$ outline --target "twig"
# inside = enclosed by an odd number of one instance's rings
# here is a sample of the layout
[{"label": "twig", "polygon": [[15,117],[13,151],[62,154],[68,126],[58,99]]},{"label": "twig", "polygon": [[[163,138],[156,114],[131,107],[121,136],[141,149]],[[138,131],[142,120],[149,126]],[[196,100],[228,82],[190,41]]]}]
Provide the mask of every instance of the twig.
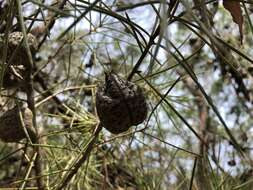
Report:
[{"label": "twig", "polygon": [[196,167],[198,161],[198,157],[195,157],[193,168],[190,182],[189,189],[190,190],[194,189],[193,188],[193,184],[194,178]]},{"label": "twig", "polygon": [[[33,73],[33,60],[31,52],[29,46],[27,38],[26,30],[23,17],[21,1],[20,0],[16,0],[16,3],[18,12],[18,16],[20,24],[21,29],[23,34],[23,40],[20,42],[24,44],[28,58],[27,68],[27,73],[25,77],[26,85],[27,102],[28,106],[32,112],[33,114],[33,125],[35,129],[36,133],[36,136],[38,136],[37,126],[36,121],[36,114],[34,98],[33,78],[32,71]],[[36,174],[37,176],[41,176],[42,172],[42,165],[40,151],[40,147],[38,146],[39,147],[34,147],[34,151],[33,155],[37,154],[35,161],[35,168]],[[39,177],[37,180],[37,185],[40,190],[44,189],[43,179]],[[36,139],[36,140],[38,144],[38,139]]]},{"label": "twig", "polygon": [[31,173],[34,162],[36,160],[37,154],[35,153],[32,158],[32,160],[31,160],[27,171],[26,174],[25,178],[20,188],[21,190],[25,189],[26,184],[28,180],[30,173]]},{"label": "twig", "polygon": [[1,90],[3,83],[5,71],[6,70],[8,65],[5,64],[7,59],[8,53],[8,37],[10,30],[12,21],[14,17],[14,15],[13,11],[10,10],[14,8],[14,1],[11,1],[9,11],[8,10],[9,14],[9,15],[7,19],[7,25],[5,31],[5,38],[4,43],[3,52],[0,63],[1,64],[0,71],[0,96],[1,94]]},{"label": "twig", "polygon": [[102,125],[100,124],[98,124],[93,135],[92,136],[89,143],[88,143],[87,147],[84,152],[83,152],[81,157],[74,166],[73,165],[71,169],[70,167],[70,172],[67,174],[66,175],[62,181],[62,184],[60,186],[55,189],[57,190],[61,190],[65,188],[68,184],[69,182],[72,178],[78,171],[78,170],[83,164],[86,161],[90,154],[98,137],[100,132],[102,129]]},{"label": "twig", "polygon": [[144,51],[137,62],[132,70],[132,71],[129,75],[127,79],[130,81],[134,75],[135,74],[137,73],[140,66],[146,55],[148,54],[149,50],[154,43],[155,38],[159,35],[160,31],[160,24],[156,29],[155,31],[150,38],[150,39]]},{"label": "twig", "polygon": [[76,24],[80,21],[81,21],[82,18],[95,7],[97,3],[101,1],[102,0],[96,0],[91,4],[90,5],[76,20],[64,31],[64,32],[59,35],[58,39],[60,39],[64,37],[75,25],[76,27]]},{"label": "twig", "polygon": [[68,87],[64,89],[58,91],[53,94],[52,94],[48,96],[44,99],[37,103],[36,103],[35,107],[37,107],[51,99],[55,97],[59,94],[63,93],[67,91],[75,90],[79,90],[85,88],[91,89],[96,87],[96,85],[88,85],[84,86],[78,86]]},{"label": "twig", "polygon": [[[210,96],[208,96],[204,89],[196,77],[197,76],[194,76],[192,72],[189,72],[189,70],[187,67],[187,62],[185,62],[184,57],[178,49],[171,43],[170,43],[179,55],[182,59],[184,61],[180,63],[182,63],[182,66],[190,76],[198,87],[201,92],[204,96],[206,100],[215,113],[219,120],[222,124],[223,125],[226,132],[234,146],[236,150],[240,153],[243,158],[245,158],[245,155],[241,147],[238,143],[236,139],[233,135],[231,131],[227,125],[223,118],[220,114],[217,107],[214,104]],[[216,38],[212,35],[203,23],[192,13],[191,9],[188,4],[186,0],[182,1],[183,5],[186,7],[187,11],[201,27],[204,32],[217,47],[220,50],[225,49],[221,47]]]},{"label": "twig", "polygon": [[[47,31],[40,42],[38,46],[38,49],[40,49],[40,48],[45,41],[47,37],[48,33],[53,27],[55,23],[55,19],[59,14],[60,13],[55,13],[50,19],[50,20],[45,28],[45,31]],[[62,10],[67,2],[67,0],[62,0],[61,4],[60,2],[58,8],[60,10]]]}]

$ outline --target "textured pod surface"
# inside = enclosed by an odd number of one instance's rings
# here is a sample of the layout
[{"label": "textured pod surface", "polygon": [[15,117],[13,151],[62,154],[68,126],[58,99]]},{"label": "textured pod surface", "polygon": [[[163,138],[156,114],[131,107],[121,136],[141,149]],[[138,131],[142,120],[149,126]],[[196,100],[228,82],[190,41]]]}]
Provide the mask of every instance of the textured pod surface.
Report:
[{"label": "textured pod surface", "polygon": [[[22,32],[13,32],[9,34],[8,39],[8,46],[7,63],[11,64],[12,65],[26,65],[30,62],[28,62],[28,57],[24,44],[18,45],[22,42],[23,36]],[[33,53],[34,55],[38,48],[38,44],[37,40],[35,36],[29,33],[28,32],[27,37],[28,42],[32,55]],[[4,34],[0,35],[0,48],[1,46],[0,54],[2,58],[3,53],[4,41]],[[14,57],[12,58],[11,58],[14,51],[15,51],[17,47],[18,47],[17,51]]]},{"label": "textured pod surface", "polygon": [[5,142],[17,142],[27,137],[26,136],[22,123],[23,119],[24,126],[27,130],[28,133],[32,140],[35,138],[35,132],[34,132],[32,127],[33,127],[32,123],[33,115],[30,109],[26,108],[20,108],[21,116],[22,114],[22,121],[20,117],[20,116],[18,107],[14,107],[14,108],[5,112],[0,118],[0,139]]},{"label": "textured pod surface", "polygon": [[147,114],[147,110],[148,110],[145,98],[140,87],[133,83],[128,81],[124,80],[117,75],[113,73],[108,73],[110,74],[106,74],[105,81],[104,85],[99,87],[96,96],[96,104],[98,115],[103,126],[112,133],[116,134],[127,131],[131,126],[141,124],[145,119]]},{"label": "textured pod surface", "polygon": [[[11,89],[25,86],[25,82],[24,79],[18,78],[17,74],[18,75],[24,78],[26,75],[26,70],[24,66],[22,65],[16,65],[18,66],[13,66],[14,71],[15,69],[16,74],[15,76],[11,71],[10,67],[7,67],[4,73],[3,79],[2,86],[4,89]],[[1,68],[0,70],[1,72]]]}]

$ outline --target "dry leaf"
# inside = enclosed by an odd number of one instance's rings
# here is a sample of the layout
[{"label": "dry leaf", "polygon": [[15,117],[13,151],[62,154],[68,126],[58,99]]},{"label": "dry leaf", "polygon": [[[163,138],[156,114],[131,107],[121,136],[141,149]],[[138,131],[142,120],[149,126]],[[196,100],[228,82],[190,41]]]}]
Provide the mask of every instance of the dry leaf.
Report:
[{"label": "dry leaf", "polygon": [[243,19],[242,12],[240,6],[240,2],[236,0],[223,0],[223,4],[224,8],[228,10],[232,16],[233,17],[233,21],[238,24],[239,28],[241,42],[242,44],[243,38],[243,34],[242,30],[243,26]]}]

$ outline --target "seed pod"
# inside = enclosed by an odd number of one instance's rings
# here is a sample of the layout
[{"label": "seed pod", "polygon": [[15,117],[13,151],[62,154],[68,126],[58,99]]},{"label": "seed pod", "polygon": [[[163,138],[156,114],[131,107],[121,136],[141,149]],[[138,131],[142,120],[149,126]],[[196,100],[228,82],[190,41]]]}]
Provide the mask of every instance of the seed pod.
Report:
[{"label": "seed pod", "polygon": [[[29,61],[26,49],[25,48],[24,43],[20,45],[20,44],[22,41],[23,37],[23,33],[21,32],[12,32],[14,33],[10,33],[8,37],[8,51],[7,58],[6,62],[10,64],[11,65],[26,65],[30,62]],[[33,56],[36,52],[38,47],[37,39],[32,34],[28,33],[27,36],[28,43],[30,50]],[[6,37],[2,34],[1,36],[0,34],[0,54],[2,58],[3,52],[2,48],[4,47],[4,37]],[[16,50],[15,56],[12,58],[11,59],[12,55]]]},{"label": "seed pod", "polygon": [[[12,109],[5,112],[0,118],[0,139],[5,142],[17,142],[25,138],[26,138],[26,136],[25,131],[23,127],[27,130],[28,134],[33,142],[35,141],[36,135],[33,129],[32,121],[33,117],[33,115],[30,109],[22,107],[20,110],[22,117],[22,121],[19,113],[19,109],[17,106]],[[22,123],[23,120],[23,125]]]},{"label": "seed pod", "polygon": [[6,97],[0,97],[0,110],[4,112],[7,111],[6,108],[7,100],[6,102]]},{"label": "seed pod", "polygon": [[145,98],[140,87],[133,83],[129,81],[124,80],[114,73],[111,73],[105,75],[105,81],[104,85],[99,87],[96,96],[96,106],[98,115],[100,119],[101,123],[106,129],[112,133],[116,134],[124,132],[128,130],[131,126],[140,124],[145,120],[147,113],[147,106]]},{"label": "seed pod", "polygon": [[[16,66],[7,67],[4,73],[3,78],[2,87],[5,89],[10,89],[17,88],[21,87],[21,88],[25,86],[25,83],[24,78],[26,75],[26,70],[24,66],[22,65],[18,65]],[[14,71],[11,70],[11,67],[12,67]],[[1,68],[0,70],[1,72]]]}]

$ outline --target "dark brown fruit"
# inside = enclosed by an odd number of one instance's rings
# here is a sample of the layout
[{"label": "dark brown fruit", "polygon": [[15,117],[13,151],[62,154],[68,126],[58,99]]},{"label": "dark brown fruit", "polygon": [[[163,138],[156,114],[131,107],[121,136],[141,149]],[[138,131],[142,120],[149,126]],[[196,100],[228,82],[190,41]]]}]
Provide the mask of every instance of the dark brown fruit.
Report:
[{"label": "dark brown fruit", "polygon": [[36,137],[35,132],[34,132],[32,123],[33,115],[30,109],[26,108],[19,108],[22,116],[22,121],[19,114],[19,109],[17,106],[12,109],[5,112],[0,118],[0,139],[5,142],[17,142],[25,138],[26,138],[25,130],[24,129],[22,123],[23,119],[24,128],[25,127],[32,141],[34,141]]},{"label": "dark brown fruit", "polygon": [[[11,67],[15,70],[15,74],[12,70],[11,72],[10,66],[9,68],[8,66],[4,72],[3,80],[2,85],[2,87],[5,89],[11,89],[16,88],[23,87],[25,86],[25,82],[24,77],[27,75],[25,67],[23,65],[19,65],[17,66],[13,66]],[[1,68],[0,71],[1,73]]]},{"label": "dark brown fruit", "polygon": [[124,132],[128,130],[131,126],[140,124],[145,120],[147,113],[148,108],[147,107],[146,101],[141,88],[135,84],[131,82],[124,80],[117,75],[111,72],[112,73],[106,74],[104,86],[99,87],[96,96],[96,106],[97,110],[101,123],[106,129],[112,133],[116,134]]},{"label": "dark brown fruit", "polygon": [[[6,62],[11,65],[26,65],[30,62],[29,61],[26,49],[25,48],[24,43],[19,46],[19,45],[22,41],[23,37],[23,33],[21,32],[12,32],[14,33],[10,33],[8,37],[8,51],[7,58]],[[27,34],[27,38],[30,50],[33,56],[36,53],[38,46],[37,40],[31,33]],[[1,58],[3,54],[4,42],[4,37],[5,37],[2,33],[0,36],[0,54]],[[15,50],[16,51],[17,51],[14,57],[12,58],[11,58]]]}]

